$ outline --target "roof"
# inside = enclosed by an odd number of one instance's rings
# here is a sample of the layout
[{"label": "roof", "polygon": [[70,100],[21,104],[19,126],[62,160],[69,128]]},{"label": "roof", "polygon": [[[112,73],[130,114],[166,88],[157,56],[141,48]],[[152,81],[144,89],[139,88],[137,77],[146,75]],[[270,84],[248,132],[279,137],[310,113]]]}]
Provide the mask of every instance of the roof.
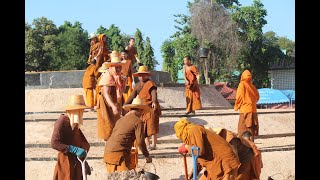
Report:
[{"label": "roof", "polygon": [[217,91],[227,100],[235,100],[236,98],[236,89],[233,89],[229,87],[227,87],[225,83],[221,82],[214,82],[214,85]]},{"label": "roof", "polygon": [[259,104],[273,104],[288,103],[290,102],[289,98],[283,93],[280,90],[267,88],[260,88],[262,89],[258,89],[258,90],[260,97],[258,102],[256,103]]}]

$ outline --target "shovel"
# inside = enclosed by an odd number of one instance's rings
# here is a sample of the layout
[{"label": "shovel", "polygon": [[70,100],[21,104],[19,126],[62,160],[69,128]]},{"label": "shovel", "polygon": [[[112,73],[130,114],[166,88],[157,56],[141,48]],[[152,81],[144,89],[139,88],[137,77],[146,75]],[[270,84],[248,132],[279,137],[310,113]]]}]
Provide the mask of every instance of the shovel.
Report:
[{"label": "shovel", "polygon": [[[192,146],[191,149],[191,153],[192,155],[194,168],[192,169],[194,169],[193,174],[193,180],[196,180],[197,174],[197,159],[199,155],[200,151],[200,148],[196,146]],[[195,156],[194,151],[195,149],[197,152],[197,153]]]},{"label": "shovel", "polygon": [[186,154],[182,154],[183,156],[184,162],[185,176],[185,180],[188,180],[188,176],[187,165],[186,158]]},{"label": "shovel", "polygon": [[87,180],[86,174],[85,163],[88,156],[87,155],[83,161],[81,161],[81,160],[77,155],[77,159],[80,161],[82,169],[82,174],[83,180]]}]

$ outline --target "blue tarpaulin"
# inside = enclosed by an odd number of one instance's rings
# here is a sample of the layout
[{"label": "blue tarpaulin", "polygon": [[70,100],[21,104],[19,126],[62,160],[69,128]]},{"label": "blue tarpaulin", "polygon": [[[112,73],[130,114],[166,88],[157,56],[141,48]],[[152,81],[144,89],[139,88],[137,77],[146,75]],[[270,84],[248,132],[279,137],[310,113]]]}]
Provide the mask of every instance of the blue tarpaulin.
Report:
[{"label": "blue tarpaulin", "polygon": [[260,88],[262,89],[258,89],[258,90],[260,97],[259,101],[257,103],[258,105],[267,104],[274,104],[285,103],[289,103],[290,101],[288,97],[279,90],[275,89],[265,88]]},{"label": "blue tarpaulin", "polygon": [[295,91],[293,90],[281,90],[281,92],[287,96],[287,97],[293,101],[295,101]]}]

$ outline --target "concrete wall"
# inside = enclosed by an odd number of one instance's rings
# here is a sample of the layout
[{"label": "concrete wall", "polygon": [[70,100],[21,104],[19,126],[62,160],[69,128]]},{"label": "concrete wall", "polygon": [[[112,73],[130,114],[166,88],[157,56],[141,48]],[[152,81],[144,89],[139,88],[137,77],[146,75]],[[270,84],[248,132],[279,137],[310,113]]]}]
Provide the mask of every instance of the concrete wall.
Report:
[{"label": "concrete wall", "polygon": [[[25,88],[28,89],[34,89],[55,88],[81,88],[82,86],[82,80],[85,70],[72,70],[70,71],[53,71],[25,73]],[[160,83],[170,83],[171,81],[171,76],[168,72],[158,71],[151,71],[152,76],[151,78],[156,84],[160,85]],[[138,78],[135,78],[135,81],[138,82]]]}]

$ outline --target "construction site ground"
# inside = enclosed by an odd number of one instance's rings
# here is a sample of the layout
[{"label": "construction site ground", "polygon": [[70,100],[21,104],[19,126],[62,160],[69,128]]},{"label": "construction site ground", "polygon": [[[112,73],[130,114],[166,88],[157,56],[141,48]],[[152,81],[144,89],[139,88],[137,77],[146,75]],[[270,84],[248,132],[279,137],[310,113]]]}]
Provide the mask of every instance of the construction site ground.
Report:
[{"label": "construction site ground", "polygon": [[[265,180],[270,176],[276,180],[288,179],[292,180],[295,179],[295,113],[294,109],[258,109],[258,115],[260,127],[260,134],[255,141],[256,145],[261,149],[262,153],[263,166],[261,175],[261,179]],[[56,163],[57,151],[50,147],[50,142],[54,124],[60,115],[60,112],[49,113],[43,112],[31,112],[25,114],[25,176],[27,180],[45,180],[52,179],[54,167]],[[157,150],[150,151],[156,168],[156,173],[152,166],[146,165],[145,169],[151,172],[155,172],[162,180],[176,180],[185,178],[184,173],[183,159],[177,150],[181,143],[174,133],[173,125],[182,117],[185,112],[184,110],[171,109],[163,111],[163,115],[160,119],[160,131],[158,138]],[[97,139],[97,127],[96,112],[84,112],[84,124],[81,128],[84,134],[91,146],[87,161],[93,169],[92,174],[86,179],[91,180],[103,180],[106,175],[105,165],[103,162],[104,141]],[[232,109],[224,110],[209,110],[198,110],[194,116],[186,117],[193,123],[205,125],[212,127],[223,127],[232,131],[237,132],[237,127],[239,114]],[[193,165],[192,157],[188,155],[187,159],[188,171],[190,171]],[[141,167],[145,162],[139,150],[139,157],[138,166]]]}]

